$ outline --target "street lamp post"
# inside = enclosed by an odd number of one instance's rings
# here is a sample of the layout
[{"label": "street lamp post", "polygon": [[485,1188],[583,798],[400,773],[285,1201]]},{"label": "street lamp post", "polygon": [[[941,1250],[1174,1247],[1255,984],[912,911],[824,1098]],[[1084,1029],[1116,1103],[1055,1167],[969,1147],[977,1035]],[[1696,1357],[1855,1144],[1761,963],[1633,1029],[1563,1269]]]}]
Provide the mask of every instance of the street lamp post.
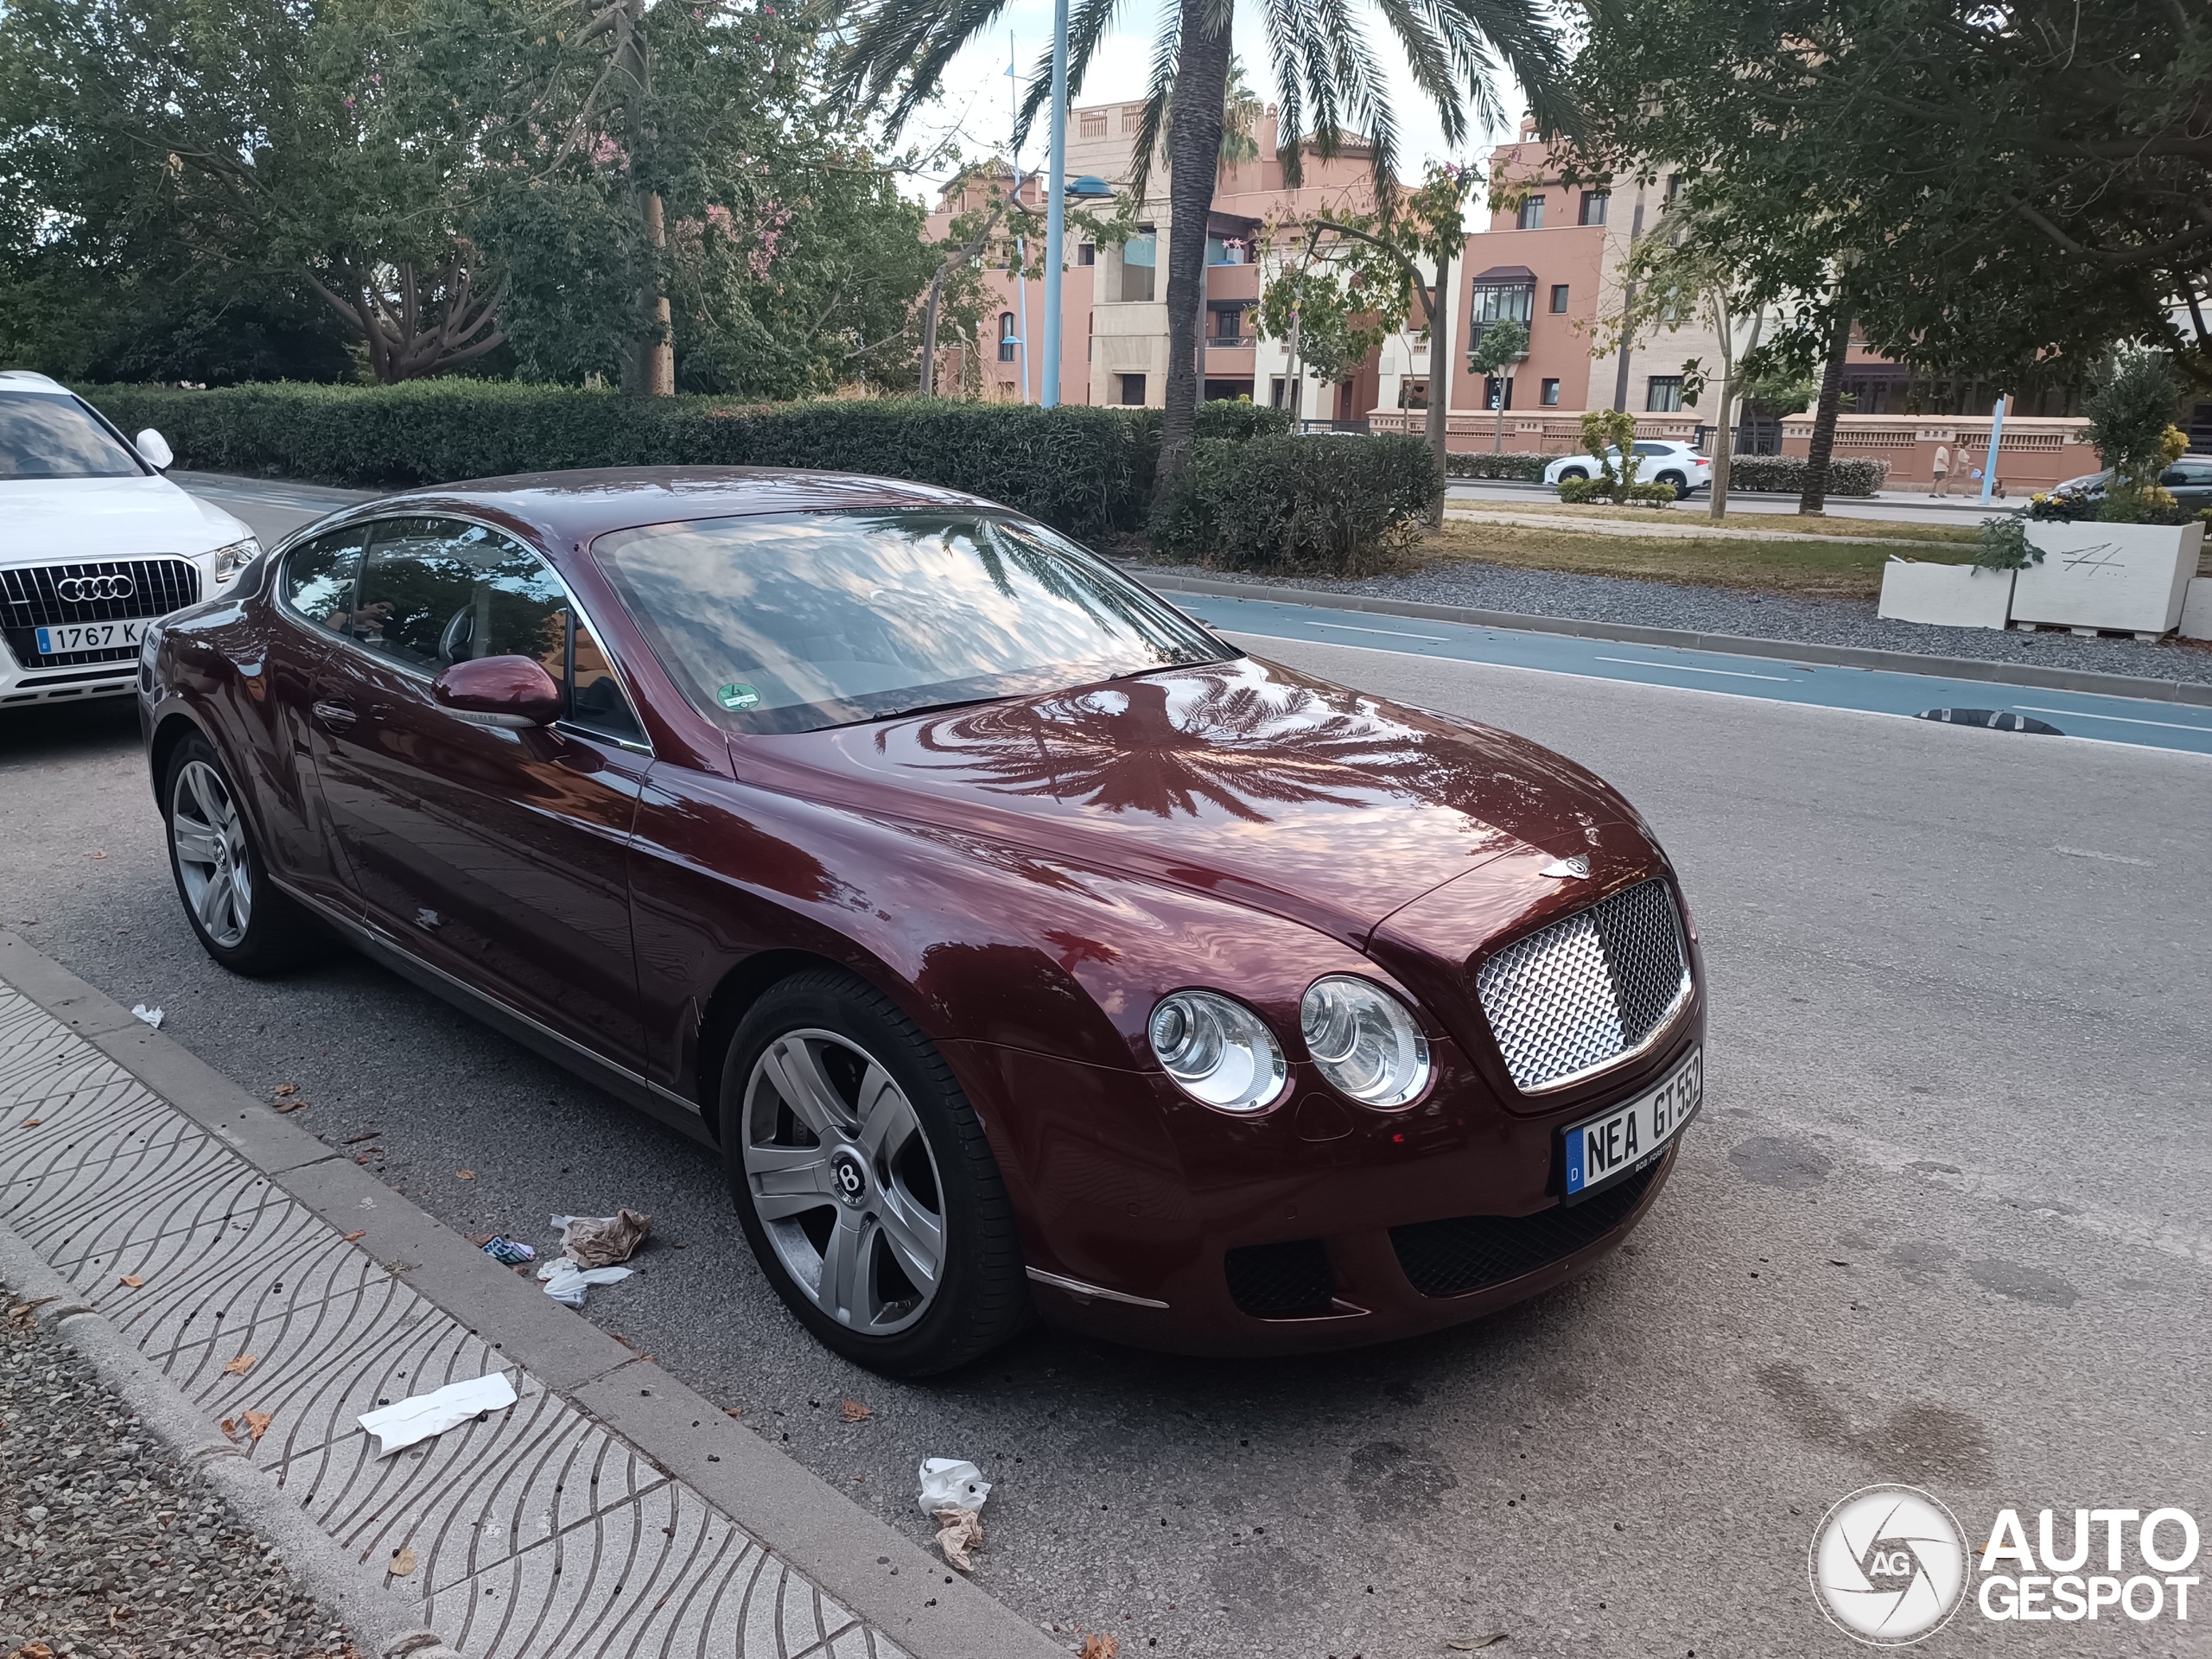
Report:
[{"label": "street lamp post", "polygon": [[1065,190],[1065,132],[1067,109],[1069,0],[1055,0],[1050,117],[1048,207],[1045,268],[1046,308],[1039,403],[1045,408],[1056,407],[1059,401],[1064,227]]}]

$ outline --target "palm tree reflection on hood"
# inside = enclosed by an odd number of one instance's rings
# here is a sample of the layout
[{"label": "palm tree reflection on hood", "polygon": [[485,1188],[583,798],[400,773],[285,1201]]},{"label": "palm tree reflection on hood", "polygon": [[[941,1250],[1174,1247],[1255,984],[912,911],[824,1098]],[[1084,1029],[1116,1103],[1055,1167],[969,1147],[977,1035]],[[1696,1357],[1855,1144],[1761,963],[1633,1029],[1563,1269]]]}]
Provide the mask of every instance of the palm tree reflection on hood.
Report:
[{"label": "palm tree reflection on hood", "polygon": [[949,758],[934,766],[966,773],[992,790],[1170,819],[1204,815],[1205,807],[1253,824],[1270,822],[1266,804],[1325,804],[1351,810],[1433,796],[1439,760],[1432,734],[1383,715],[1363,700],[1288,681],[1249,661],[1168,677],[1135,678],[1061,696],[993,705],[925,723],[913,735],[924,752]]}]

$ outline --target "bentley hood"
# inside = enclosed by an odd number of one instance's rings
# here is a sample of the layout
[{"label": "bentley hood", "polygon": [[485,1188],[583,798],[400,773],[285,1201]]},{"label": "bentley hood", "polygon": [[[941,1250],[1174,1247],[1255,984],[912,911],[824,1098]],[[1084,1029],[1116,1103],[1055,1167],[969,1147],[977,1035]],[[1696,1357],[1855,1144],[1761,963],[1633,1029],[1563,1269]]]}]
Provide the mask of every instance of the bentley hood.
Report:
[{"label": "bentley hood", "polygon": [[743,739],[743,762],[778,761],[800,771],[780,785],[872,815],[918,820],[1025,846],[1051,857],[1169,881],[1301,920],[1356,944],[1413,899],[1511,853],[1547,861],[1586,851],[1636,823],[1630,809],[1591,773],[1546,749],[1493,729],[1454,722],[1250,658],[1201,668],[1166,671],[1076,690],[784,737]]}]

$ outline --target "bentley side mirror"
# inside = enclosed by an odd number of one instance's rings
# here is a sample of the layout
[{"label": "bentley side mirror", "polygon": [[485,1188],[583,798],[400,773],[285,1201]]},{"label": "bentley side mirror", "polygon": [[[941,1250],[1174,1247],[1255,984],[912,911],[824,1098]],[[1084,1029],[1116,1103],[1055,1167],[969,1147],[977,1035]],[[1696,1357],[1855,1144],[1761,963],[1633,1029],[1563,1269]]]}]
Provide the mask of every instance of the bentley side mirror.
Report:
[{"label": "bentley side mirror", "polygon": [[157,471],[165,471],[173,465],[175,458],[173,451],[161,433],[156,429],[148,428],[139,432],[134,441],[135,447],[143,459]]},{"label": "bentley side mirror", "polygon": [[481,725],[518,729],[547,726],[560,717],[563,708],[560,688],[536,659],[511,654],[465,660],[452,664],[437,676],[431,685],[434,700],[442,708],[460,719]]}]

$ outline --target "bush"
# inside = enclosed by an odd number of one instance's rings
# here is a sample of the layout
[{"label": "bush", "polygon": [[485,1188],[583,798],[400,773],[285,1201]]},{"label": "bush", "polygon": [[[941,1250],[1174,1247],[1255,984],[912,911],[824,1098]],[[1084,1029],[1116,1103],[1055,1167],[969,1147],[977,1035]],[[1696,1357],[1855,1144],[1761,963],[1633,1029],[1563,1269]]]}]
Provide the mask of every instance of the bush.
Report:
[{"label": "bush", "polygon": [[2008,514],[1983,519],[1973,562],[1977,567],[1994,571],[2017,571],[2041,563],[2044,556],[2042,549],[2034,547],[2026,537],[2026,523],[2017,514]]},{"label": "bush", "polygon": [[1655,482],[1639,482],[1623,485],[1615,478],[1602,476],[1597,478],[1562,479],[1556,487],[1560,502],[1579,505],[1602,499],[1632,505],[1668,505],[1679,499],[1675,485]]},{"label": "bush", "polygon": [[[964,403],[950,399],[832,400],[750,407],[700,396],[634,400],[614,392],[455,378],[377,388],[268,382],[204,391],[136,385],[88,386],[82,393],[126,432],[160,428],[185,467],[385,488],[576,467],[658,465],[734,465],[820,468],[934,483],[1002,502],[1077,537],[1140,526],[1151,491],[1158,444],[1158,416],[1107,408]],[[1206,416],[1235,426],[1244,416]]]},{"label": "bush", "polygon": [[1231,400],[1211,400],[1199,404],[1193,431],[1197,439],[1219,438],[1243,441],[1256,437],[1288,435],[1294,428],[1291,410],[1255,404],[1246,397]]},{"label": "bush", "polygon": [[1425,441],[1416,437],[1268,436],[1238,443],[1216,439],[1199,442],[1181,480],[1155,504],[1150,524],[1154,545],[1171,556],[1223,569],[1344,575],[1373,568],[1410,541],[1442,489],[1442,480]]},{"label": "bush", "polygon": [[1446,455],[1446,475],[1455,478],[1517,480],[1541,483],[1545,468],[1553,457],[1537,452],[1477,452],[1465,454],[1452,453]]},{"label": "bush", "polygon": [[[1729,489],[1796,493],[1805,487],[1808,462],[1803,455],[1737,455],[1731,457]],[[1891,463],[1879,458],[1833,457],[1830,463],[1827,494],[1842,497],[1874,495],[1885,485]]]}]

